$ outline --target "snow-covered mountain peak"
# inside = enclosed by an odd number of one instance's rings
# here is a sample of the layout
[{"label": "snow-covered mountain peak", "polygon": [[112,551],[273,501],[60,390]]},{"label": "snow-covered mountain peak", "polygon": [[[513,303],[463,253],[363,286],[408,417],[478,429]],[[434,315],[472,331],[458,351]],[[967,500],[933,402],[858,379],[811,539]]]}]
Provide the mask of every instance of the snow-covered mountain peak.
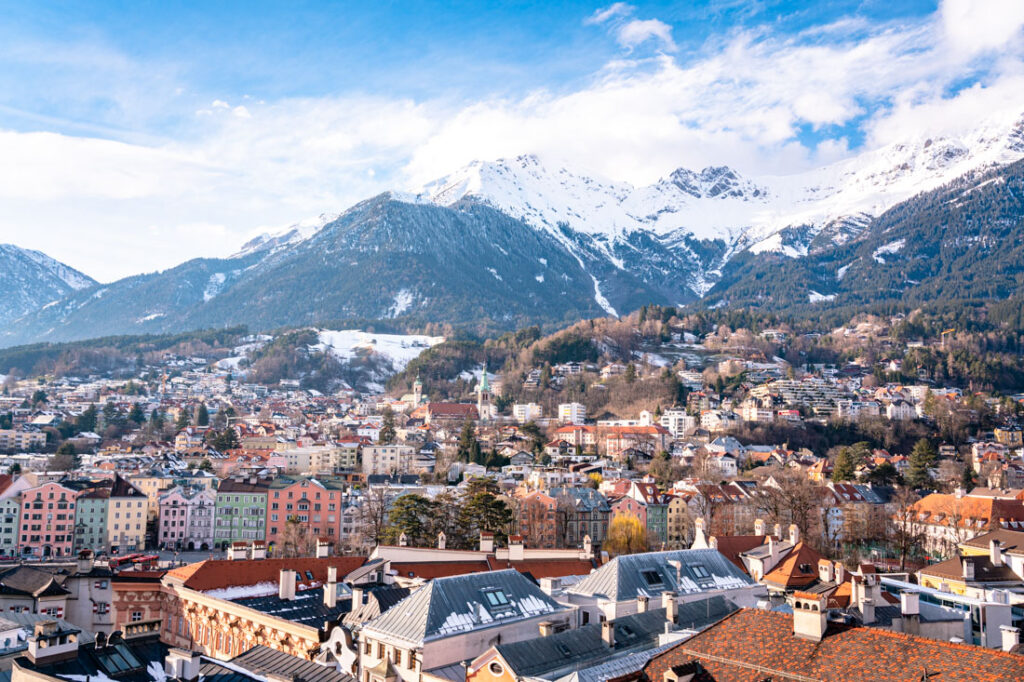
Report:
[{"label": "snow-covered mountain peak", "polygon": [[23,248],[10,244],[0,244],[0,256],[7,258],[21,259],[35,264],[41,272],[63,283],[72,290],[80,290],[96,284],[95,280],[39,251]]},{"label": "snow-covered mountain peak", "polygon": [[696,198],[753,198],[760,197],[765,191],[754,183],[741,177],[738,172],[727,166],[709,166],[698,172],[684,168],[680,168],[672,172],[664,182],[670,183],[686,194]]},{"label": "snow-covered mountain peak", "polygon": [[268,255],[283,248],[306,240],[319,232],[323,227],[337,219],[341,215],[338,213],[323,213],[316,217],[305,219],[279,231],[263,233],[245,243],[238,252],[232,254],[231,258],[239,258],[262,252]]}]

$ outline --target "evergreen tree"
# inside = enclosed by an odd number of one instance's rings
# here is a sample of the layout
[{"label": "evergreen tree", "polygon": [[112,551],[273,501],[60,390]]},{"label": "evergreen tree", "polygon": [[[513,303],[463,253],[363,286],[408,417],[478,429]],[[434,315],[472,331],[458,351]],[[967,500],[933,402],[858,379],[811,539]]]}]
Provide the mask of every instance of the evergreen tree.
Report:
[{"label": "evergreen tree", "polygon": [[215,435],[209,441],[211,446],[217,451],[222,452],[240,447],[240,443],[237,432],[232,428],[226,428]]},{"label": "evergreen tree", "polygon": [[181,409],[179,412],[175,425],[176,429],[184,429],[190,425],[190,421],[187,410]]},{"label": "evergreen tree", "polygon": [[457,449],[457,456],[459,461],[470,462],[474,461],[474,457],[479,457],[479,444],[476,439],[475,430],[472,420],[467,418],[464,423],[461,431]]},{"label": "evergreen tree", "polygon": [[437,511],[435,503],[428,498],[415,494],[407,494],[397,498],[392,505],[388,513],[388,523],[383,534],[383,541],[388,544],[398,544],[400,537],[404,533],[409,546],[425,547],[433,545],[436,538],[432,536],[433,518]]},{"label": "evergreen tree", "polygon": [[98,411],[95,404],[91,404],[75,419],[75,425],[78,432],[93,432],[97,429]]},{"label": "evergreen tree", "polygon": [[921,489],[930,486],[932,482],[930,470],[934,463],[937,454],[933,445],[929,440],[921,438],[914,446],[909,457],[909,467],[907,472],[906,481],[909,486],[914,489]]},{"label": "evergreen tree", "polygon": [[637,375],[635,364],[631,362],[626,365],[624,378],[627,383],[632,383],[636,381]]},{"label": "evergreen tree", "polygon": [[154,408],[151,413],[150,418],[150,422],[154,429],[162,429],[164,425],[164,419],[163,415],[158,408]]},{"label": "evergreen tree", "polygon": [[386,407],[383,412],[383,416],[382,426],[379,434],[378,443],[386,445],[394,443],[396,437],[395,420],[393,411],[390,407]]},{"label": "evergreen tree", "polygon": [[201,402],[197,408],[196,419],[196,424],[199,426],[209,426],[209,413],[207,408],[204,403]]},{"label": "evergreen tree", "polygon": [[134,403],[131,408],[128,415],[128,420],[138,425],[143,424],[146,420],[144,412],[140,404],[138,403]]}]

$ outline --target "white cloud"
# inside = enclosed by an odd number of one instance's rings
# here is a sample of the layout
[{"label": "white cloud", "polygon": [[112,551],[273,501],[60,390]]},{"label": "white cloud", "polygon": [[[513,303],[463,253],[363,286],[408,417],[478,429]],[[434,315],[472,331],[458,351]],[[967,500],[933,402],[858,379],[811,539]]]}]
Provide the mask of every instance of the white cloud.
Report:
[{"label": "white cloud", "polygon": [[[242,104],[206,97],[176,139],[136,143],[55,134],[0,131],[0,240],[40,249],[103,280],[172,265],[192,256],[231,254],[253,230],[281,227],[322,212],[337,211],[385,189],[402,189],[432,180],[470,161],[534,152],[635,184],[650,182],[679,166],[732,165],[749,174],[793,172],[849,155],[849,141],[839,135],[809,150],[796,139],[803,125],[822,131],[857,120],[870,145],[883,145],[933,130],[957,132],[1003,111],[1005,120],[1024,111],[1024,71],[1021,45],[1009,38],[987,62],[978,50],[950,49],[946,13],[920,23],[871,26],[848,20],[793,36],[777,36],[763,28],[712,39],[686,64],[667,55],[613,60],[575,91],[557,92],[541,88],[520,96],[466,101],[358,96],[284,99],[270,102],[245,97]],[[614,5],[590,17],[614,35],[634,23],[629,5]],[[626,48],[650,41],[671,46],[672,34],[637,31]],[[982,62],[986,69],[977,85],[950,96],[949,86],[977,73]]]},{"label": "white cloud", "polygon": [[971,54],[999,49],[1010,42],[1024,40],[1022,33],[1024,26],[1024,0],[943,0],[940,7],[941,20],[949,43],[954,49]]},{"label": "white cloud", "polygon": [[605,8],[596,10],[593,14],[584,21],[584,24],[593,25],[598,25],[617,17],[629,16],[635,11],[635,7],[623,2],[617,2]]},{"label": "white cloud", "polygon": [[677,47],[672,37],[672,29],[668,24],[656,19],[649,20],[633,20],[626,23],[617,30],[617,41],[624,47],[632,49],[652,39],[656,39],[666,51],[675,52]]}]

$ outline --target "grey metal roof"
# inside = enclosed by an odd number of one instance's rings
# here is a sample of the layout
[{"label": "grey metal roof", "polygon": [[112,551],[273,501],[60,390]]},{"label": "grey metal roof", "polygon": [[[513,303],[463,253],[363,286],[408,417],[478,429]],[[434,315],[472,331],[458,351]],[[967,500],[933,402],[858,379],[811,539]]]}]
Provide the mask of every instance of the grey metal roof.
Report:
[{"label": "grey metal roof", "polygon": [[517,677],[532,676],[548,677],[567,668],[590,665],[614,655],[641,648],[649,648],[657,643],[658,636],[665,628],[665,612],[662,608],[651,611],[621,617],[613,621],[615,629],[615,646],[610,648],[603,643],[600,624],[594,623],[544,637],[496,646],[497,650]]},{"label": "grey metal roof", "polygon": [[689,549],[618,556],[605,564],[568,590],[569,593],[602,597],[615,601],[624,601],[634,599],[642,595],[654,598],[667,590],[684,595],[717,590],[742,588],[756,585],[754,581],[718,551],[713,549]]},{"label": "grey metal roof", "polygon": [[329,589],[326,585],[321,589],[314,589],[298,592],[293,600],[283,600],[277,595],[249,598],[242,598],[231,600],[236,603],[264,613],[309,626],[320,627],[326,621],[335,621],[350,611],[352,603],[350,595],[339,595],[334,608],[327,607],[324,601],[324,590]]},{"label": "grey metal roof", "polygon": [[[436,578],[364,626],[364,632],[375,633],[417,643],[543,615],[567,611],[569,607],[559,604],[523,575],[514,569]],[[508,604],[497,607],[488,603],[485,593],[492,590],[503,592]]]},{"label": "grey metal roof", "polygon": [[250,682],[254,679],[264,679],[268,673],[291,678],[303,682],[353,682],[354,678],[347,673],[339,672],[333,667],[322,665],[263,646],[259,645],[225,663],[204,657],[200,670],[200,677],[210,682]]},{"label": "grey metal roof", "polygon": [[602,682],[641,670],[653,657],[677,645],[680,642],[672,642],[654,648],[638,652],[628,653],[576,671],[558,679],[558,682]]}]

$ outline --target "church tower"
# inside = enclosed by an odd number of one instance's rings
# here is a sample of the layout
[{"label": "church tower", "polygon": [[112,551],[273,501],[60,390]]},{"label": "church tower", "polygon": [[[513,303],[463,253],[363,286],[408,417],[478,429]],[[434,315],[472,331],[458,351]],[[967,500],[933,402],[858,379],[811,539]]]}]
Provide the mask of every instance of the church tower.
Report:
[{"label": "church tower", "polygon": [[417,407],[423,403],[423,398],[422,394],[423,388],[423,383],[418,375],[413,386],[414,405]]},{"label": "church tower", "polygon": [[493,408],[491,402],[491,393],[488,378],[487,364],[485,360],[482,376],[477,388],[477,400],[478,414],[481,421],[488,421],[493,418]]}]

